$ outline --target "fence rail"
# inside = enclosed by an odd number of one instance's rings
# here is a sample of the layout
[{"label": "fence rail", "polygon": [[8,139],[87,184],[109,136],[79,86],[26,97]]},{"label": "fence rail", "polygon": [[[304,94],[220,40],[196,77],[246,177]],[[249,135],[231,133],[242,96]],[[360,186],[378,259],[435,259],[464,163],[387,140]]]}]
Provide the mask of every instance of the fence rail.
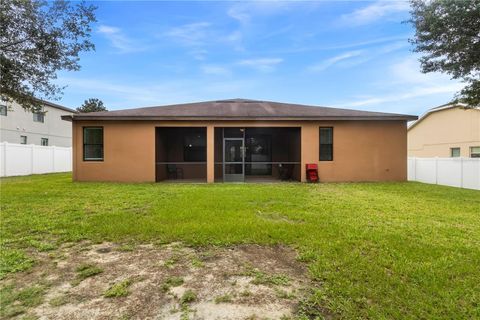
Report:
[{"label": "fence rail", "polygon": [[413,181],[417,181],[426,183],[443,185],[480,190],[480,159],[476,158],[412,158],[408,158],[408,180]]},{"label": "fence rail", "polygon": [[0,176],[15,176],[59,172],[65,172],[72,171],[72,147],[67,147],[45,146],[16,144],[3,141],[0,145]]}]

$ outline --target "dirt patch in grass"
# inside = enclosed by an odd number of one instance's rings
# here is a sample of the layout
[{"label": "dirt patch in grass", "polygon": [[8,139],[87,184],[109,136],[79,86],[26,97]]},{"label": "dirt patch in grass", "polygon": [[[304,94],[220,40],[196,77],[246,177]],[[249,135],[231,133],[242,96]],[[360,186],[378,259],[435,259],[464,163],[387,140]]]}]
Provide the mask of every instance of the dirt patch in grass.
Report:
[{"label": "dirt patch in grass", "polygon": [[[288,247],[274,246],[243,245],[230,247],[189,248],[177,243],[160,246],[156,245],[140,245],[128,250],[122,250],[122,246],[110,243],[97,244],[81,243],[73,245],[63,245],[53,253],[35,252],[36,265],[29,271],[10,275],[2,281],[0,288],[9,288],[12,299],[2,307],[12,309],[12,313],[3,313],[4,316],[19,318],[29,316],[45,319],[173,319],[276,319],[292,317],[309,284],[304,264],[296,260],[296,252]],[[39,285],[43,285],[34,304],[23,303],[19,309],[19,302],[13,301],[21,290]]]}]

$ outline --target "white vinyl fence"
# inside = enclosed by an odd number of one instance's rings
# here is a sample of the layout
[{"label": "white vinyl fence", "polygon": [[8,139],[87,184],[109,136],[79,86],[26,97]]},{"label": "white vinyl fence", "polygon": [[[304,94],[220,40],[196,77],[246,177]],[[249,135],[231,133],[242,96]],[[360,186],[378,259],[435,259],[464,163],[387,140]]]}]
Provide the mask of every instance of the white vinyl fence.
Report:
[{"label": "white vinyl fence", "polygon": [[412,158],[414,157],[408,159],[408,180],[413,181],[457,187],[480,190],[480,158]]},{"label": "white vinyl fence", "polygon": [[72,171],[72,147],[43,146],[33,145],[27,145],[2,142],[0,145],[0,176],[15,176],[59,172],[65,172]]}]

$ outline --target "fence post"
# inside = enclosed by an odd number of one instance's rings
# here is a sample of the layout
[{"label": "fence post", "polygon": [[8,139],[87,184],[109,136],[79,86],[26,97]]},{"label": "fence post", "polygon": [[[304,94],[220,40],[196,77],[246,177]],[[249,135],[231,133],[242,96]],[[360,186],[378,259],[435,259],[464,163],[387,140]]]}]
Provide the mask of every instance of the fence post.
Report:
[{"label": "fence post", "polygon": [[56,149],[55,148],[57,147],[53,146],[52,147],[52,172],[55,172],[55,153]]},{"label": "fence post", "polygon": [[413,159],[413,180],[416,181],[417,181],[416,175],[417,176],[416,170],[417,164],[416,166],[417,158],[415,157],[411,158]]},{"label": "fence post", "polygon": [[2,158],[3,166],[3,171],[5,178],[7,175],[7,144],[8,144],[7,142],[3,142],[2,144],[3,152],[3,160]]},{"label": "fence post", "polygon": [[438,157],[435,157],[435,184],[438,184]]},{"label": "fence post", "polygon": [[35,145],[31,144],[27,146],[31,147],[30,148],[31,152],[31,157],[30,161],[31,159],[30,167],[31,171],[30,169],[30,174],[33,174],[34,172],[34,159]]},{"label": "fence post", "polygon": [[461,181],[460,186],[462,189],[463,187],[463,157],[460,157],[460,183]]}]

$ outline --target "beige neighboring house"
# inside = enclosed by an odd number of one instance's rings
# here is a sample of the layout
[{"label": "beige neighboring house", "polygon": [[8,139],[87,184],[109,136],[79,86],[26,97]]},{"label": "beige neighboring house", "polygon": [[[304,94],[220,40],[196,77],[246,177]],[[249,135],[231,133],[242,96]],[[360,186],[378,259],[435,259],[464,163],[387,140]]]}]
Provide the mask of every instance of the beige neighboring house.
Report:
[{"label": "beige neighboring house", "polygon": [[22,108],[22,106],[15,102],[9,102],[0,100],[0,142],[5,142],[21,144],[30,144],[47,146],[72,147],[72,124],[62,120],[60,116],[73,115],[76,111],[66,107],[46,101],[42,101],[42,112],[33,113]]},{"label": "beige neighboring house", "polygon": [[465,108],[465,104],[450,104],[430,109],[408,128],[408,157],[465,157],[480,158],[480,108]]}]

